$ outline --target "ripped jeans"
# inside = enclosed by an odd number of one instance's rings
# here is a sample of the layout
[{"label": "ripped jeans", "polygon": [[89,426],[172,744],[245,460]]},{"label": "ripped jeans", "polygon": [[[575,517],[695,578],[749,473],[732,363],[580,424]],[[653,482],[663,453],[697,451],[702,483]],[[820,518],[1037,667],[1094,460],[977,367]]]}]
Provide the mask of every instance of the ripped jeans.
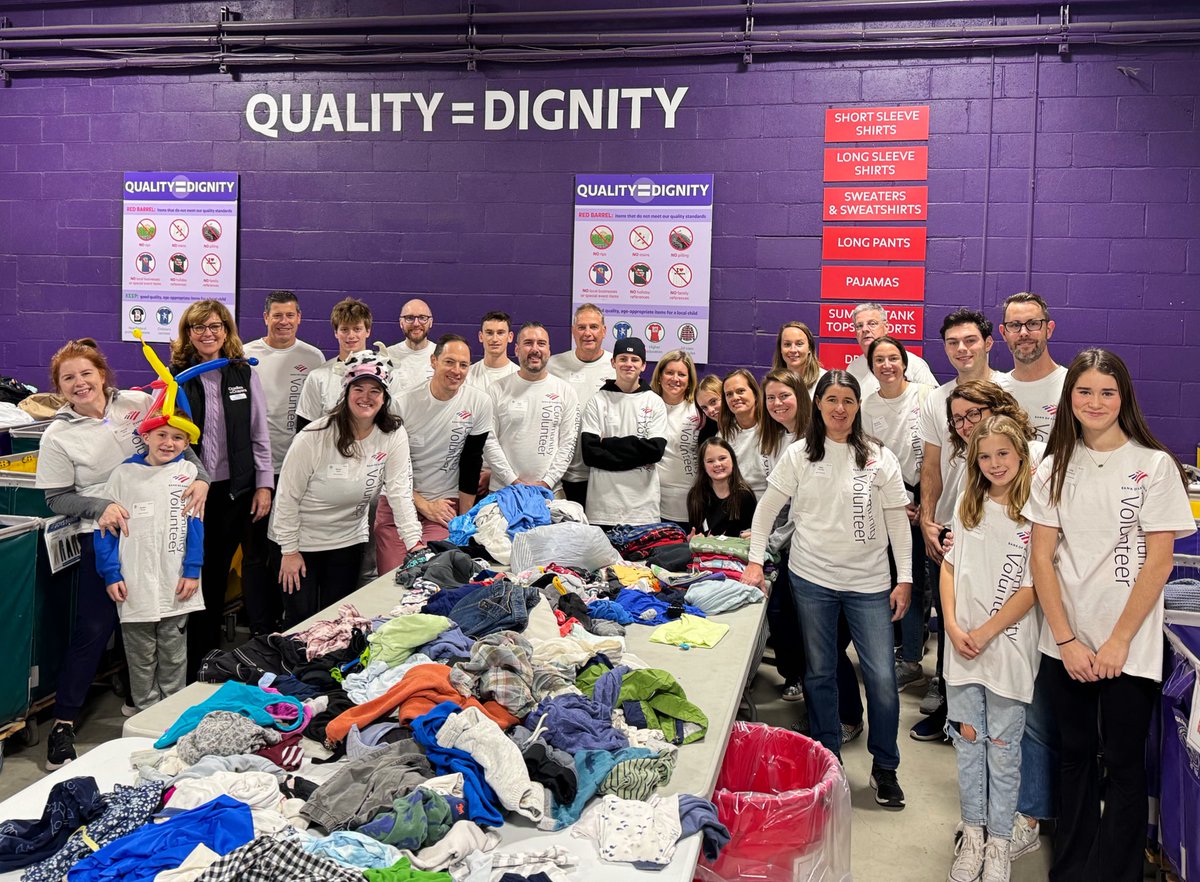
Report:
[{"label": "ripped jeans", "polygon": [[[947,705],[946,732],[956,748],[960,795],[960,812],[965,825],[987,827],[989,837],[1011,840],[1020,784],[1021,742],[1025,724],[1026,704],[999,695],[978,684],[948,685],[946,689]],[[962,730],[967,725],[974,730],[974,738],[965,737]]]}]

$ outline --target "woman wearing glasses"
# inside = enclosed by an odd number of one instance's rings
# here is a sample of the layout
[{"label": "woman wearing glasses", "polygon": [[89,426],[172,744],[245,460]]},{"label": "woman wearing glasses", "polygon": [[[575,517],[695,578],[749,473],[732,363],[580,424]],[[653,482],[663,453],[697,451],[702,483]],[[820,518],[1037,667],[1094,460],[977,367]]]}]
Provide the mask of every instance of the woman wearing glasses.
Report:
[{"label": "woman wearing glasses", "polygon": [[[213,480],[207,502],[201,587],[205,604],[204,611],[191,614],[188,630],[188,661],[189,681],[206,653],[219,647],[227,578],[232,558],[251,522],[266,518],[270,512],[274,477],[265,398],[257,376],[246,363],[231,363],[185,382],[182,387],[191,408],[193,421],[202,431],[197,453]],[[244,351],[232,315],[222,302],[209,299],[192,302],[182,314],[177,338],[171,343],[171,371],[177,374],[192,366],[219,358],[243,359]]]}]

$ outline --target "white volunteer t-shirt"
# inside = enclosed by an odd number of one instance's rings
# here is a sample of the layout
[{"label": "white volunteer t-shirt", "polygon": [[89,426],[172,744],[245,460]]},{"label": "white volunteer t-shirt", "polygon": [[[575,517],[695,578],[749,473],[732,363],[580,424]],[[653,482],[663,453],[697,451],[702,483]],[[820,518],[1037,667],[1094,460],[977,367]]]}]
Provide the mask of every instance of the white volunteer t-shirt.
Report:
[{"label": "white volunteer t-shirt", "polygon": [[491,386],[500,380],[518,372],[519,368],[518,364],[510,360],[498,368],[489,367],[482,361],[475,362],[470,366],[466,380],[466,384],[487,392]]},{"label": "white volunteer t-shirt", "polygon": [[694,484],[698,471],[702,467],[697,460],[698,435],[704,419],[693,403],[685,400],[675,405],[665,404],[667,418],[667,446],[661,461],[657,464],[661,496],[661,518],[686,524],[688,520],[687,505],[687,495]]},{"label": "white volunteer t-shirt", "polygon": [[487,393],[491,402],[494,426],[485,443],[485,462],[492,471],[489,488],[494,491],[518,481],[545,482],[554,493],[561,487],[561,479],[573,457],[579,434],[579,409],[574,392],[566,382],[547,373],[540,381],[529,381],[515,374],[491,385]]},{"label": "white volunteer t-shirt", "polygon": [[[1049,483],[1054,457],[1046,457],[1038,468],[1024,513],[1032,522],[1059,529],[1060,539],[1055,561],[1064,606],[1075,637],[1095,651],[1108,640],[1128,600],[1145,557],[1145,533],[1172,531],[1179,540],[1196,532],[1187,494],[1172,458],[1161,451],[1146,448],[1131,440],[1112,453],[1091,454],[1078,442],[1070,460],[1058,506],[1051,506]],[[1163,600],[1161,595],[1132,640],[1123,673],[1159,681],[1162,675],[1162,648]],[[1050,627],[1042,627],[1040,651],[1055,658],[1062,658]]]},{"label": "white volunteer t-shirt", "polygon": [[263,337],[245,344],[245,356],[259,359],[259,363],[255,370],[266,399],[268,427],[271,445],[273,466],[277,473],[295,434],[295,418],[302,391],[311,372],[327,361],[320,349],[297,339],[291,346],[283,349],[272,348]]},{"label": "white volunteer t-shirt", "polygon": [[[845,369],[859,380],[861,400],[865,400],[870,394],[879,391],[879,382],[870,369],[864,354],[860,354],[852,359]],[[908,365],[905,371],[906,378],[911,382],[935,387],[940,384],[926,361],[920,356],[908,350]]]},{"label": "white volunteer t-shirt", "polygon": [[885,399],[877,391],[864,399],[862,406],[862,421],[865,430],[878,439],[897,456],[901,466],[903,480],[910,485],[916,485],[920,479],[920,472],[924,451],[924,443],[920,432],[919,421],[922,404],[932,391],[932,387],[911,381],[901,395],[892,399]]},{"label": "white volunteer t-shirt", "polygon": [[[965,530],[957,513],[951,522],[956,541],[946,558],[954,569],[955,618],[961,628],[970,631],[984,624],[1019,588],[1033,584],[1028,565],[1031,525],[1024,517],[1015,522],[1008,517],[1007,507],[986,498],[981,523],[973,530]],[[945,656],[944,672],[947,684],[955,685],[978,684],[1001,696],[1028,703],[1033,700],[1034,684],[1041,656],[1038,647],[1041,624],[1037,606],[994,638],[975,659],[965,659],[950,647]]]},{"label": "white volunteer t-shirt", "polygon": [[[589,522],[608,526],[621,524],[636,525],[655,523],[661,520],[660,501],[661,495],[656,463],[627,470],[613,471],[590,467],[586,511]],[[667,424],[666,407],[661,398],[647,388],[641,391],[627,394],[617,391],[604,391],[593,397],[583,411],[580,432],[594,434],[602,439],[611,437],[666,438]]]},{"label": "white volunteer t-shirt", "polygon": [[285,553],[339,549],[367,541],[370,504],[383,492],[388,498],[399,534],[409,548],[420,541],[421,531],[412,499],[412,475],[407,431],[402,427],[391,433],[384,433],[376,426],[367,438],[357,442],[356,456],[345,458],[336,450],[337,427],[328,427],[328,418],[322,418],[298,433],[284,461],[270,518],[268,535]]},{"label": "white volunteer t-shirt", "polygon": [[389,356],[393,362],[393,369],[389,389],[394,398],[416,387],[429,380],[433,374],[432,358],[435,347],[433,343],[427,341],[426,345],[420,349],[414,350],[407,346],[405,340],[386,348]]},{"label": "white volunteer t-shirt", "polygon": [[1011,393],[1028,415],[1029,421],[1037,433],[1037,439],[1043,442],[1047,442],[1054,422],[1058,404],[1067,372],[1067,368],[1059,365],[1048,375],[1040,380],[1029,382],[1017,381],[1010,373],[1003,375],[1007,378],[1003,387]]},{"label": "white volunteer t-shirt", "polygon": [[[342,381],[346,370],[344,362],[335,357],[326,361],[310,371],[301,391],[295,413],[297,417],[313,422],[329,413],[336,405],[343,393]],[[281,468],[281,460],[275,463],[276,468]]]},{"label": "white volunteer t-shirt", "polygon": [[903,508],[907,502],[898,460],[890,451],[873,443],[864,469],[857,468],[852,447],[826,439],[824,457],[817,463],[809,461],[806,440],[800,440],[789,446],[769,479],[770,486],[791,497],[791,517],[795,527],[791,547],[789,568],[793,573],[831,590],[873,593],[892,589],[887,552],[889,541],[884,516],[884,508]]},{"label": "white volunteer t-shirt", "polygon": [[[105,485],[114,469],[135,453],[145,453],[146,447],[136,429],[147,415],[152,402],[151,395],[142,392],[118,391],[110,399],[102,420],[79,415],[68,405],[61,408],[45,431],[40,444],[34,486],[39,489],[70,488],[81,495],[96,498],[105,498]],[[96,526],[95,520],[81,520],[80,531],[92,531]]]},{"label": "white volunteer t-shirt", "polygon": [[733,431],[725,439],[733,449],[743,478],[754,493],[757,499],[761,498],[766,489],[770,465],[768,458],[763,456],[760,451],[759,428],[757,424],[749,429],[740,429],[735,423]]},{"label": "white volunteer t-shirt", "polygon": [[399,396],[395,401],[396,410],[408,431],[415,491],[428,500],[458,499],[459,485],[459,469],[462,451],[468,436],[490,432],[492,427],[492,407],[488,394],[464,384],[450,400],[440,401],[431,394],[429,381]]},{"label": "white volunteer t-shirt", "polygon": [[[599,358],[591,362],[582,362],[573,350],[550,356],[547,368],[551,374],[569,383],[575,393],[581,416],[588,403],[606,381],[615,378],[615,372],[611,364],[612,354],[608,351],[602,351]],[[583,463],[581,447],[577,442],[572,462],[564,476],[565,481],[580,482],[589,480],[589,468]]]}]

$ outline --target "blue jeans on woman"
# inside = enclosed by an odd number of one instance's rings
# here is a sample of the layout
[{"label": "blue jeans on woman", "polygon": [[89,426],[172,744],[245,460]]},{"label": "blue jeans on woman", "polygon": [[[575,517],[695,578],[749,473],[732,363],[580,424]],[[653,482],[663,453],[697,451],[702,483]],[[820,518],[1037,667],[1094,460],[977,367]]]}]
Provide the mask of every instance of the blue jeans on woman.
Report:
[{"label": "blue jeans on woman", "polygon": [[900,703],[895,679],[892,616],[889,600],[890,591],[867,593],[832,590],[789,572],[792,590],[804,637],[807,662],[805,685],[811,703],[808,707],[812,737],[840,757],[841,735],[837,670],[838,654],[838,617],[844,613],[859,660],[867,701],[868,749],[879,769],[896,770],[900,761],[897,739]]}]

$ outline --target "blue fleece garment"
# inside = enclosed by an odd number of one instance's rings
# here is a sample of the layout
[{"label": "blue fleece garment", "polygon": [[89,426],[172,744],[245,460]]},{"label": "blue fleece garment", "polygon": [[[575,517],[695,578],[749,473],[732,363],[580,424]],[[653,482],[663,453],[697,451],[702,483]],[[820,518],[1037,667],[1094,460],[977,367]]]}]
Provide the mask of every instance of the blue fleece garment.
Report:
[{"label": "blue fleece garment", "polygon": [[507,536],[511,539],[517,534],[539,526],[550,525],[551,517],[547,502],[555,497],[548,489],[539,486],[515,484],[503,488],[496,493],[496,501],[502,515],[508,523]]},{"label": "blue fleece garment", "polygon": [[459,625],[455,624],[428,643],[417,648],[416,652],[422,653],[436,661],[447,658],[467,658],[471,656],[475,641],[465,635]]},{"label": "blue fleece garment", "polygon": [[447,617],[450,611],[462,599],[481,586],[473,583],[462,586],[450,588],[445,588],[430,596],[422,608],[421,613],[431,615],[439,615]]},{"label": "blue fleece garment", "polygon": [[[655,594],[625,588],[616,596],[615,601],[632,615],[636,623],[648,625],[660,625],[672,621],[664,615],[670,605]],[[685,603],[683,612],[705,618],[705,611]]]},{"label": "blue fleece garment", "polygon": [[[230,680],[226,682],[208,699],[185,710],[171,727],[155,742],[154,747],[160,749],[168,748],[183,736],[193,731],[206,714],[213,711],[222,710],[242,714],[261,726],[274,728],[282,732],[289,732],[301,727],[304,722],[304,704],[294,697],[267,692],[257,687]],[[268,705],[289,704],[295,707],[297,714],[296,721],[284,724],[266,710]]]},{"label": "blue fleece garment", "polygon": [[578,788],[575,800],[568,805],[554,804],[552,811],[560,829],[576,822],[587,804],[597,792],[600,785],[611,771],[618,763],[630,760],[657,756],[656,752],[647,748],[633,747],[626,747],[617,751],[594,750],[581,750],[574,755]]},{"label": "blue fleece garment", "polygon": [[469,819],[479,824],[494,827],[502,826],[504,822],[500,810],[500,800],[486,780],[483,769],[469,753],[455,748],[447,748],[437,744],[436,735],[450,714],[460,712],[461,708],[451,700],[441,703],[422,716],[415,718],[410,724],[414,740],[423,747],[433,769],[440,774],[462,773],[464,780],[464,794]]},{"label": "blue fleece garment", "polygon": [[252,840],[255,835],[249,806],[223,794],[205,804],[177,815],[162,824],[147,824],[112,842],[76,863],[67,876],[69,882],[150,882],[162,871],[177,868],[198,845],[203,844],[220,855],[224,855]]},{"label": "blue fleece garment", "polygon": [[715,861],[718,857],[721,849],[730,842],[731,836],[729,831],[719,820],[715,805],[710,801],[691,794],[679,794],[678,800],[681,828],[680,841],[698,831],[703,833],[702,846],[704,857],[710,861]]},{"label": "blue fleece garment", "polygon": [[489,493],[465,513],[452,518],[448,524],[449,542],[459,546],[465,546],[470,538],[476,533],[475,516],[485,506],[496,501],[496,493]]},{"label": "blue fleece garment", "polygon": [[596,600],[587,604],[589,614],[593,619],[598,618],[611,620],[623,625],[630,624],[635,622],[633,615],[624,607],[610,600]]},{"label": "blue fleece garment", "polygon": [[543,699],[536,709],[527,715],[523,725],[532,732],[540,725],[544,718],[545,726],[541,736],[552,746],[573,754],[582,749],[615,750],[629,746],[628,738],[612,726],[610,709],[581,695],[565,694]]}]

